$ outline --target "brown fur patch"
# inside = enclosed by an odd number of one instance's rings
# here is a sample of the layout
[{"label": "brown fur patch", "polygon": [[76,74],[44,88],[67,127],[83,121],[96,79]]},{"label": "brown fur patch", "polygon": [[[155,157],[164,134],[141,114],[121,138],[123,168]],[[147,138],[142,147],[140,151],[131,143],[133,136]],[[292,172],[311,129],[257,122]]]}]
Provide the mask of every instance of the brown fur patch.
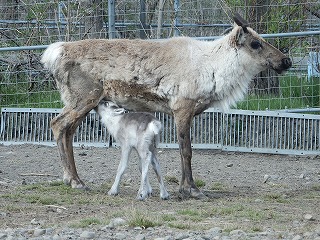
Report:
[{"label": "brown fur patch", "polygon": [[113,101],[122,106],[130,110],[141,111],[160,111],[172,114],[172,113],[168,105],[168,99],[163,98],[152,92],[152,89],[145,86],[133,83],[129,83],[122,81],[113,80],[111,81],[109,80],[104,82],[103,86],[104,90],[104,95],[105,99]]}]

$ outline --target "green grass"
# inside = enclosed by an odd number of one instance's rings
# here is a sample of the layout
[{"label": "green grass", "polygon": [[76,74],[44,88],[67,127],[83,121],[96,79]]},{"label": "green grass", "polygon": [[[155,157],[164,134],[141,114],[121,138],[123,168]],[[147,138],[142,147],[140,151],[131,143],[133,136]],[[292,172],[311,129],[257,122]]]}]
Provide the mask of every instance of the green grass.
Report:
[{"label": "green grass", "polygon": [[144,229],[146,229],[150,227],[153,227],[162,225],[162,223],[160,221],[149,216],[148,215],[148,214],[137,210],[133,210],[130,217],[129,216],[128,225],[131,227],[140,227]]},{"label": "green grass", "polygon": [[252,94],[247,96],[245,100],[238,103],[236,107],[237,109],[250,110],[267,110],[265,109],[273,110],[289,108],[290,109],[302,108],[313,107],[320,107],[320,78],[314,77],[310,79],[310,81],[304,78],[300,78],[292,76],[281,76],[279,80],[280,84],[279,93],[277,94],[266,94],[260,95]]},{"label": "green grass", "polygon": [[[301,78],[294,76],[287,76],[279,76],[279,81],[280,85],[278,94],[250,94],[246,96],[246,99],[238,103],[236,107],[237,109],[250,110],[267,110],[265,109],[273,110],[289,108],[289,109],[313,107],[320,107],[320,78],[316,77],[311,78],[309,82],[306,78]],[[0,107],[23,107],[46,108],[61,108],[62,104],[60,100],[60,95],[58,91],[53,89],[52,81],[43,86],[40,80],[36,83],[38,87],[35,87],[29,92],[30,85],[28,81],[23,81],[28,77],[22,74],[21,76],[14,76],[17,80],[6,80],[7,83],[0,83],[1,90],[0,95]]]},{"label": "green grass", "polygon": [[228,189],[223,185],[225,184],[218,182],[214,182],[210,187],[209,189],[213,191],[223,191]]},{"label": "green grass", "polygon": [[195,185],[199,188],[203,187],[207,184],[201,179],[195,179],[194,182],[195,180]]},{"label": "green grass", "polygon": [[96,218],[92,217],[93,218],[89,218],[83,219],[77,222],[73,223],[70,224],[70,227],[75,228],[84,228],[89,227],[93,225],[98,225],[102,224],[102,221]]}]

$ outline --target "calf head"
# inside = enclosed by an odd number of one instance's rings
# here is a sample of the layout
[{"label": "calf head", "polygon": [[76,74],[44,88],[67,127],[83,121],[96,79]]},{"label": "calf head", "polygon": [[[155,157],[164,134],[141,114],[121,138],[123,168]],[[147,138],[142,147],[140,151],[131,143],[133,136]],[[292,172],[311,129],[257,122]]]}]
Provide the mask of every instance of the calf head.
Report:
[{"label": "calf head", "polygon": [[267,42],[256,33],[252,28],[248,27],[248,23],[237,13],[234,18],[236,25],[233,29],[227,36],[229,37],[229,44],[239,52],[239,56],[244,59],[239,60],[243,62],[248,65],[251,69],[255,69],[259,72],[265,70],[269,68],[275,70],[278,74],[285,70],[289,69],[292,65],[291,59],[286,56],[279,50]]},{"label": "calf head", "polygon": [[100,116],[106,116],[104,115],[111,116],[115,116],[120,115],[126,112],[124,108],[120,108],[117,104],[111,101],[107,101],[101,100],[97,107],[97,112],[98,112]]}]

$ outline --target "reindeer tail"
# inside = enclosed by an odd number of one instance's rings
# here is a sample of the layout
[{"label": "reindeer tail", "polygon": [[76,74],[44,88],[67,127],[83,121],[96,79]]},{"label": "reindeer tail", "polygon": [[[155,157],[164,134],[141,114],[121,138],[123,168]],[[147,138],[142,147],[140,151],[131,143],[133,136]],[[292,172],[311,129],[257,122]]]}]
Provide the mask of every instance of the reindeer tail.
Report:
[{"label": "reindeer tail", "polygon": [[56,65],[62,54],[63,50],[63,46],[62,46],[64,42],[57,42],[48,46],[44,53],[43,54],[41,60],[41,62],[44,66],[47,69],[51,72],[53,73],[56,68]]}]

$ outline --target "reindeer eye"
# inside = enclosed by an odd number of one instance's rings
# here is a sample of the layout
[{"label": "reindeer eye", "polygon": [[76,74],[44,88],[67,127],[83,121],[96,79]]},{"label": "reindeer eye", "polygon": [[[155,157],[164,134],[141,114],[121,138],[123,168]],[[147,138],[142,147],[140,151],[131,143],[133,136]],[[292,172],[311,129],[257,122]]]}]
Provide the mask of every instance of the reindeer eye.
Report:
[{"label": "reindeer eye", "polygon": [[261,47],[262,46],[260,42],[258,41],[253,41],[251,42],[251,46],[253,49],[257,49]]}]

